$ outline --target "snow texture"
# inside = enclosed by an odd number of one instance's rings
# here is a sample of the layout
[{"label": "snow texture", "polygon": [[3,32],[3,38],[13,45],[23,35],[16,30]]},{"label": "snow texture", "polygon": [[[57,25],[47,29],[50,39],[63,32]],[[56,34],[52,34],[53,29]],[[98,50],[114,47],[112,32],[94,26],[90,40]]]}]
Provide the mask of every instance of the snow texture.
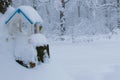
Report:
[{"label": "snow texture", "polygon": [[45,36],[41,34],[34,34],[30,37],[30,41],[35,47],[38,46],[43,46],[47,44],[48,44],[47,40]]},{"label": "snow texture", "polygon": [[35,10],[36,9],[34,9],[30,6],[21,6],[17,8],[20,9],[34,22],[32,23],[39,22],[43,22],[42,18],[40,16]]},{"label": "snow texture", "polygon": [[75,80],[119,80],[120,78],[119,76],[120,72],[120,63],[119,44],[120,46],[119,41],[120,39],[117,39],[113,38],[109,40],[104,41],[106,40],[101,40],[97,41],[88,43],[83,43],[77,44],[79,43],[74,44],[66,43],[66,42],[64,43],[58,42],[51,45],[52,46],[50,50],[51,50],[52,53],[54,53],[55,60],[59,62],[59,65],[62,65],[62,68]]},{"label": "snow texture", "polygon": [[[9,7],[7,11],[4,15],[2,14],[0,14],[0,80],[120,80],[120,75],[119,77],[120,71],[120,46],[120,36],[119,34],[115,35],[110,35],[108,39],[106,40],[102,39],[97,41],[86,43],[80,42],[82,43],[68,43],[69,41],[68,39],[65,43],[61,42],[53,43],[53,40],[50,47],[51,59],[49,63],[41,64],[38,66],[32,69],[27,69],[15,62],[14,57],[15,56],[14,52],[18,53],[19,52],[22,50],[20,49],[25,50],[21,53],[24,54],[25,52],[25,56],[29,56],[27,52],[25,51],[34,53],[33,47],[31,47],[31,43],[28,43],[30,42],[26,40],[30,38],[28,38],[22,35],[20,35],[16,38],[9,36],[8,32],[8,28],[6,27],[4,23],[7,18],[11,13],[11,12],[15,10],[11,7]],[[42,37],[38,38],[35,34],[32,41],[37,43],[37,39],[45,39],[44,37],[39,34]],[[115,33],[120,33],[118,29],[118,32],[116,31]],[[85,38],[82,39],[86,39],[86,36]],[[95,37],[97,36],[95,35],[94,35]],[[64,36],[65,38],[67,37],[65,36]],[[20,44],[19,42],[20,40]]]},{"label": "snow texture", "polygon": [[29,62],[33,62],[36,63],[37,61],[36,62],[37,58],[37,54],[36,50],[33,46],[29,41],[29,37],[24,35],[18,35],[20,36],[16,37],[15,42],[15,46],[14,44],[15,48],[15,55],[14,55],[16,60],[20,60],[24,61],[25,64],[29,64]]},{"label": "snow texture", "polygon": [[[5,27],[5,22],[6,20],[11,14],[14,10],[12,7],[9,7],[7,11],[4,15],[2,14],[0,14],[0,66],[1,64],[0,69],[0,80],[22,80],[20,79],[25,80],[49,80],[47,79],[52,80],[56,79],[59,80],[73,80],[65,71],[58,66],[57,65],[54,59],[50,59],[52,60],[50,62],[45,64],[41,64],[38,66],[32,69],[28,69],[22,66],[17,63],[16,64],[15,57],[19,58],[19,56],[22,56],[22,60],[23,59],[26,59],[26,57],[28,61],[30,57],[31,59],[31,54],[33,53],[32,57],[33,59],[34,55],[36,55],[34,50],[33,50],[34,48],[30,45],[33,45],[26,40],[30,39],[31,38],[24,36],[26,35],[21,34],[17,34],[19,35],[15,38],[14,36],[11,37],[8,33],[8,29],[6,25]],[[25,60],[26,62],[27,64],[27,61]],[[16,54],[13,53],[18,53]]]},{"label": "snow texture", "polygon": [[8,32],[8,28],[5,26],[4,22],[5,24],[6,18],[10,17],[8,16],[11,15],[11,14],[14,10],[14,8],[10,7],[12,6],[9,6],[7,11],[6,11],[4,15],[0,13],[0,46],[1,50],[0,48],[0,54],[7,54],[6,51],[8,51],[8,52],[13,50],[10,49],[12,49],[11,45],[13,44],[11,43],[8,43],[8,39],[9,40],[12,42],[12,40],[7,38],[9,38]]},{"label": "snow texture", "polygon": [[42,24],[43,21],[41,17],[37,12],[35,9],[30,6],[22,6],[18,7],[16,10],[15,9],[13,13],[9,18],[9,19],[14,15],[17,10],[21,10],[25,15],[23,16],[27,16],[32,22],[34,24],[37,22],[41,22]]}]

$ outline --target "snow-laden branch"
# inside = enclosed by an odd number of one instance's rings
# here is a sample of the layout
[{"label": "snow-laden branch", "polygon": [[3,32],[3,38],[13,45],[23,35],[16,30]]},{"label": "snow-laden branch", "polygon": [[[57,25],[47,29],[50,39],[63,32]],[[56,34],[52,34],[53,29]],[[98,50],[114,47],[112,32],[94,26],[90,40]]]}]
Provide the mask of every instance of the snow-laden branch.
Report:
[{"label": "snow-laden branch", "polygon": [[[38,2],[46,5],[51,2],[49,1],[51,0],[43,0],[45,1],[41,0],[38,0]],[[42,6],[41,5],[37,5],[38,8]]]},{"label": "snow-laden branch", "polygon": [[39,0],[40,3],[49,3],[51,1],[49,0]]},{"label": "snow-laden branch", "polygon": [[69,2],[71,0],[66,0],[65,3],[65,4]]},{"label": "snow-laden branch", "polygon": [[117,8],[117,5],[120,5],[120,4],[116,3],[109,3],[111,4],[107,4],[99,5],[98,4],[94,6],[97,8],[106,7],[113,7]]}]

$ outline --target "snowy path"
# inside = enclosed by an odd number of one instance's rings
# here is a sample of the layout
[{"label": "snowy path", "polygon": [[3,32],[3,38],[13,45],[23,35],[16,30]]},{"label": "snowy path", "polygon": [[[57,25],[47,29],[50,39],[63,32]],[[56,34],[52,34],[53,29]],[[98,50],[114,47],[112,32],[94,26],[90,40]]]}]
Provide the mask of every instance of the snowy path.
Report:
[{"label": "snowy path", "polygon": [[120,80],[120,75],[119,77],[120,71],[120,41],[114,41],[110,40],[112,41],[104,41],[96,42],[85,44],[77,45],[79,44],[61,44],[61,42],[58,46],[58,44],[54,44],[52,48],[52,52],[58,61],[59,63],[70,76],[75,80]]}]

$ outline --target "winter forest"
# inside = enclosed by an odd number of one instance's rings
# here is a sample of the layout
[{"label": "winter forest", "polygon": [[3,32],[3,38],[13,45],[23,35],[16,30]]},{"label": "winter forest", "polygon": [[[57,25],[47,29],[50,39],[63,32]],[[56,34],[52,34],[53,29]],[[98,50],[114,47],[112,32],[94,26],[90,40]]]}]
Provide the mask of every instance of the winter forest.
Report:
[{"label": "winter forest", "polygon": [[44,25],[45,29],[44,34],[45,32],[46,36],[52,36],[54,39],[54,36],[58,36],[64,38],[64,36],[68,36],[72,38],[73,39],[80,36],[85,35],[95,35],[113,33],[114,31],[114,30],[120,27],[120,1],[118,0],[43,0],[13,0],[12,6],[16,7],[22,5],[30,5],[34,7],[39,13],[42,17],[45,23]]},{"label": "winter forest", "polygon": [[0,80],[120,80],[120,0],[0,0]]}]

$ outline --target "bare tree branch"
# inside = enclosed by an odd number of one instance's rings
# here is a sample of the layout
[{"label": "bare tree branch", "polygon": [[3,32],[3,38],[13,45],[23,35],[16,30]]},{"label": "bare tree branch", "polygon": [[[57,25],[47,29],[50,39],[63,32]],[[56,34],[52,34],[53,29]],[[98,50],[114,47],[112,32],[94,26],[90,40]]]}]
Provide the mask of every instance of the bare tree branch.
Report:
[{"label": "bare tree branch", "polygon": [[40,3],[49,3],[50,1],[51,0],[46,1],[43,1],[39,0]]},{"label": "bare tree branch", "polygon": [[96,8],[107,7],[113,7],[117,8],[117,3],[113,3],[111,4],[106,4],[100,5],[96,5]]},{"label": "bare tree branch", "polygon": [[69,2],[71,0],[67,0],[66,2],[65,0],[65,4]]}]

